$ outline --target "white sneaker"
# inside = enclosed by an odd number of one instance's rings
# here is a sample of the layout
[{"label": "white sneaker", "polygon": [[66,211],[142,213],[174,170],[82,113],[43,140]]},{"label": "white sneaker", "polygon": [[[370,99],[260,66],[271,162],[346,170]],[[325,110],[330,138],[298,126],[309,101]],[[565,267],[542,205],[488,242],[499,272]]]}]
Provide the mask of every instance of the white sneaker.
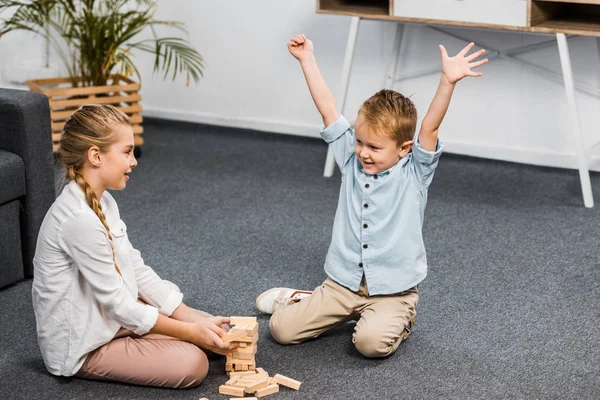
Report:
[{"label": "white sneaker", "polygon": [[305,291],[288,288],[273,288],[261,293],[256,300],[256,308],[261,312],[267,314],[272,314],[274,311],[274,305],[276,300],[279,299],[290,301],[299,300],[312,294],[312,291]]}]

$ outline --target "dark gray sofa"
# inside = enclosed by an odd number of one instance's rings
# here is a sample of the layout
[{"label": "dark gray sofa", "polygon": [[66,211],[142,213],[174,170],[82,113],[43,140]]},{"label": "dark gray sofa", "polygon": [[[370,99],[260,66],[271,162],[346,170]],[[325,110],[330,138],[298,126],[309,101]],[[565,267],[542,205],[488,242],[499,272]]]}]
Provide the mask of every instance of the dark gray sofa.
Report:
[{"label": "dark gray sofa", "polygon": [[39,229],[45,215],[55,198],[52,145],[48,97],[41,94],[22,90],[0,89],[0,287],[6,286],[19,280],[33,275],[33,258]]}]

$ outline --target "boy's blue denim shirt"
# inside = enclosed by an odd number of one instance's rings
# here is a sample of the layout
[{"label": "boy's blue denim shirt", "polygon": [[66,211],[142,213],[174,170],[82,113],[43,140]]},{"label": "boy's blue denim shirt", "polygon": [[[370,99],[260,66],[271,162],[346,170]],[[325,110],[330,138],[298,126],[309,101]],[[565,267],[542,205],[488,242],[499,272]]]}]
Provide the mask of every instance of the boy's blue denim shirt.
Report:
[{"label": "boy's blue denim shirt", "polygon": [[353,291],[357,291],[364,273],[370,295],[392,294],[408,290],[422,281],[427,275],[427,262],[422,233],[422,228],[427,197],[427,190],[443,149],[443,143],[438,140],[436,152],[425,151],[416,141],[411,152],[404,157],[391,169],[376,175],[369,175],[363,172],[362,166],[355,154],[355,134],[347,120],[341,114],[337,121],[322,130],[321,135],[325,141],[331,145],[337,163],[341,170],[342,180],[330,247],[325,262],[325,270],[329,277]]}]

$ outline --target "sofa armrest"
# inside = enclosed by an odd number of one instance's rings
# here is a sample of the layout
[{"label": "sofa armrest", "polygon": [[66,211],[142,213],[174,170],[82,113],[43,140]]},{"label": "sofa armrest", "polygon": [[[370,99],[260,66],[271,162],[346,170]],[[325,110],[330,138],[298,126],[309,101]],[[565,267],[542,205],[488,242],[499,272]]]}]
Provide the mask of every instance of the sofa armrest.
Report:
[{"label": "sofa armrest", "polygon": [[21,221],[21,235],[25,276],[33,276],[33,259],[38,233],[45,214],[55,199],[54,174],[54,160],[52,148],[52,139],[49,103],[48,98],[43,94],[22,90],[0,89],[0,148],[16,154],[22,158],[25,166],[26,184],[26,195],[22,203],[23,209]]}]

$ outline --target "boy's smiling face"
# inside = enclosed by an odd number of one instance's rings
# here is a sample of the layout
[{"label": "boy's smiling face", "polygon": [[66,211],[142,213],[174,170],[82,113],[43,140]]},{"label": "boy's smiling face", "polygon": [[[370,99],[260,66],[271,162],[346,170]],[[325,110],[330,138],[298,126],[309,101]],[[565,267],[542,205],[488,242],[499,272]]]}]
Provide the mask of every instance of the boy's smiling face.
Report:
[{"label": "boy's smiling face", "polygon": [[359,114],[355,124],[355,134],[356,138],[355,153],[362,165],[365,173],[372,175],[386,171],[398,163],[398,161],[410,151],[412,145],[412,141],[405,142],[401,145],[398,145],[395,139],[388,133],[375,130],[364,123],[360,114]]}]

